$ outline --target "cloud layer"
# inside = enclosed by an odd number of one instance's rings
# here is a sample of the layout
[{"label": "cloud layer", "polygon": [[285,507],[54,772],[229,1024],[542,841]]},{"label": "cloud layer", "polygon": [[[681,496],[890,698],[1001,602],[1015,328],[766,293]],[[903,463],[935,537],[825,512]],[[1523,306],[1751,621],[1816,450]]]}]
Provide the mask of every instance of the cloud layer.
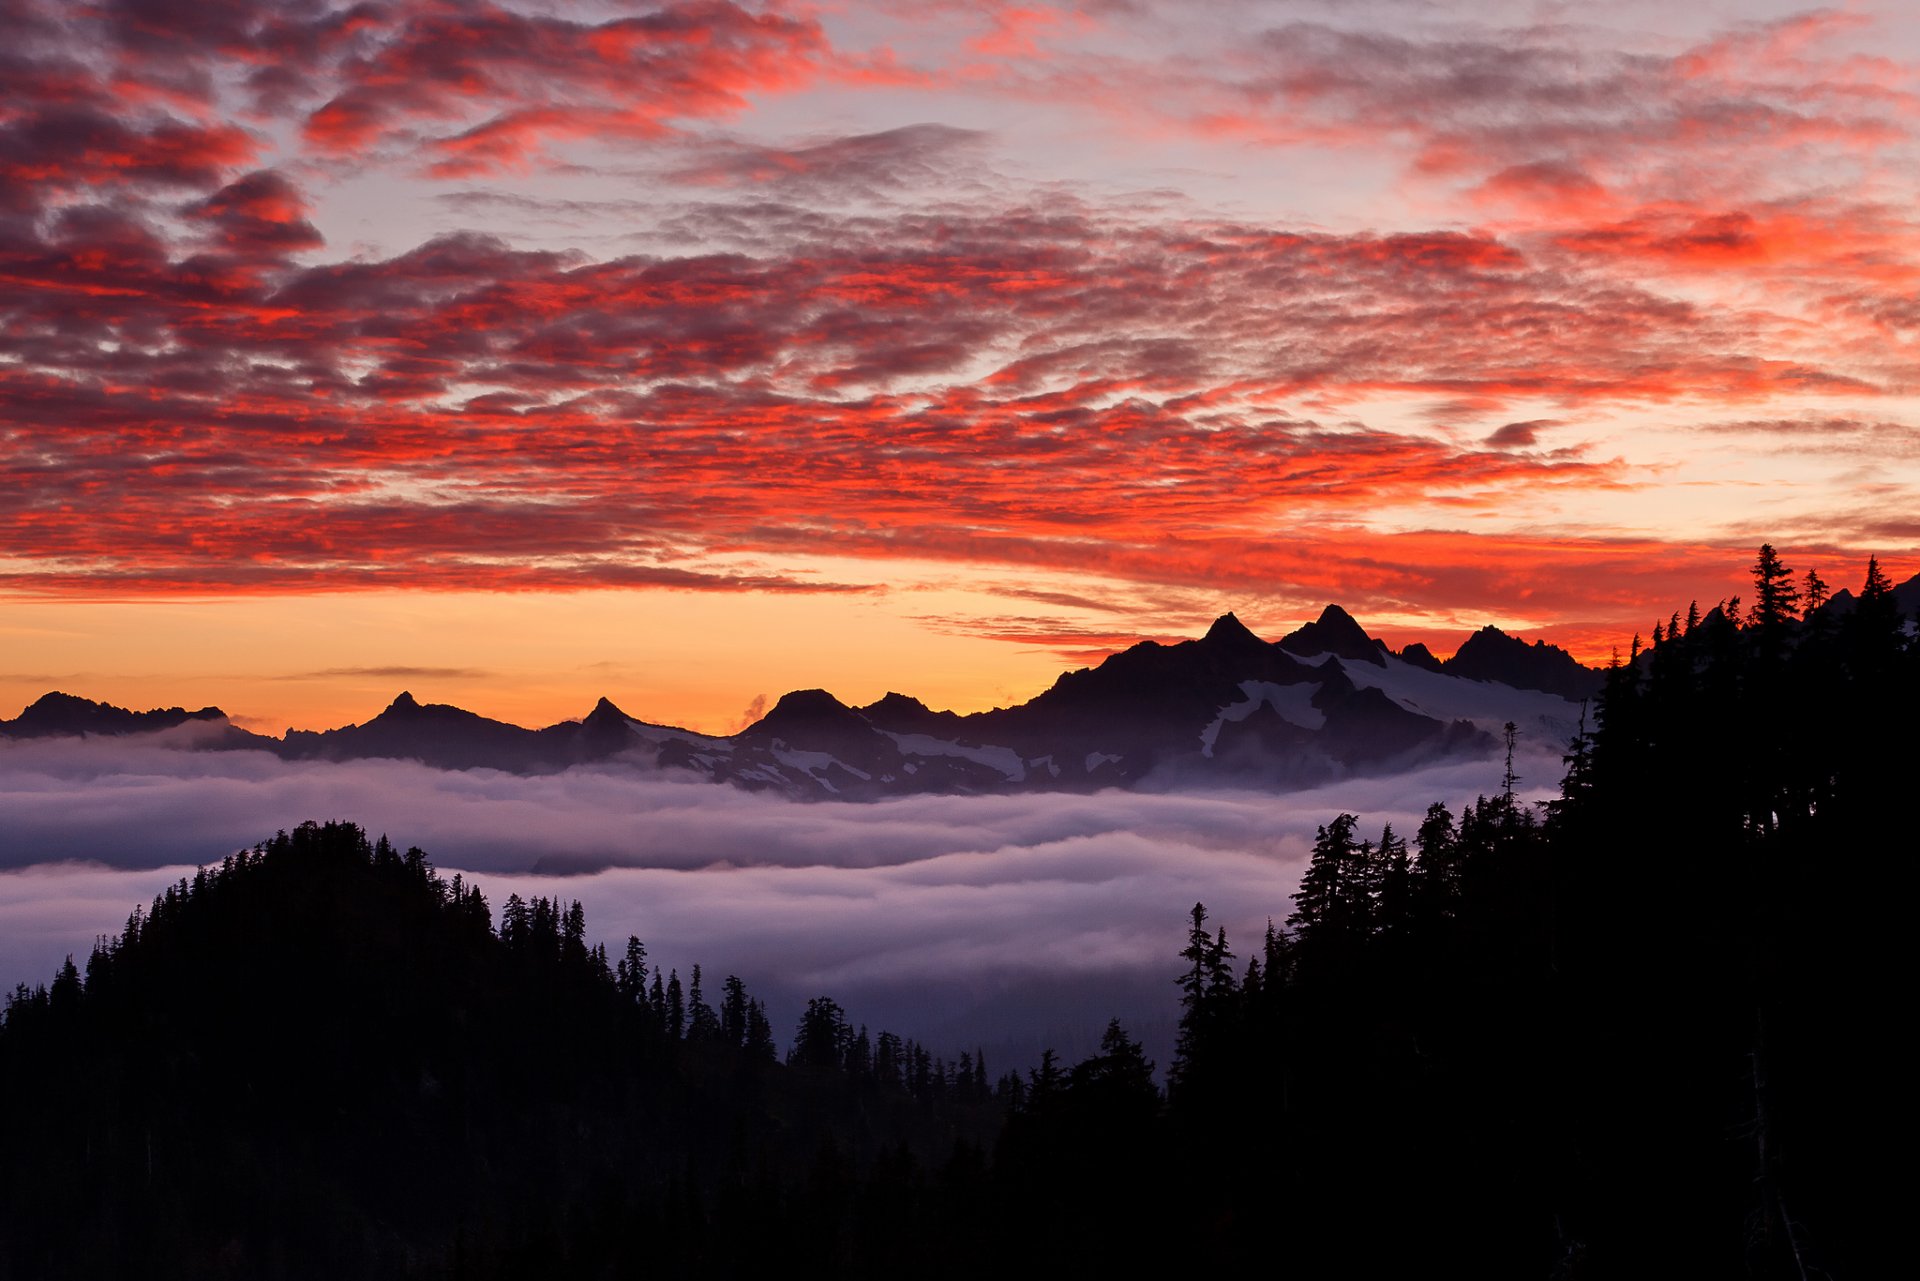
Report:
[{"label": "cloud layer", "polygon": [[[741,975],[776,998],[776,1013],[795,1012],[806,997],[831,992],[863,1019],[930,1036],[1012,1038],[995,1044],[1037,1049],[1036,1038],[1093,1036],[1113,1011],[1164,1033],[1172,1006],[1165,999],[1186,909],[1203,900],[1243,942],[1257,938],[1269,914],[1283,919],[1315,826],[1344,809],[1409,832],[1433,799],[1457,805],[1497,783],[1481,762],[1285,795],[1240,792],[917,798],[865,805],[796,803],[716,785],[603,769],[529,778],[483,772],[444,772],[406,763],[293,764],[255,753],[190,753],[169,748],[163,736],[142,741],[56,740],[0,745],[0,930],[0,963],[9,979],[43,981],[64,954],[83,951],[181,872],[307,817],[347,817],[477,878],[497,908],[509,891],[582,899],[594,936],[615,942],[638,933],[665,965]],[[1525,766],[1546,779],[1558,762],[1546,756]]]}]

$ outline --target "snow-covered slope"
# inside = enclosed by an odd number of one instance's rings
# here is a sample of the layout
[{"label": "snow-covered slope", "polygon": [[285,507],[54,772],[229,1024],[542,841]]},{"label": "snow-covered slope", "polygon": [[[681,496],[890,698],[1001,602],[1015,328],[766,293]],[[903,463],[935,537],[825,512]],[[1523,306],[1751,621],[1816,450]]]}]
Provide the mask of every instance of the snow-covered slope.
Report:
[{"label": "snow-covered slope", "polygon": [[[583,767],[672,771],[803,798],[862,800],[916,792],[975,793],[1226,783],[1288,789],[1351,774],[1381,773],[1463,753],[1492,756],[1504,724],[1561,744],[1577,727],[1581,705],[1550,693],[1447,673],[1429,656],[1415,663],[1399,658],[1335,605],[1279,643],[1261,640],[1229,613],[1196,639],[1172,644],[1142,642],[1090,668],[1064,673],[1047,691],[1017,706],[964,715],[938,711],[897,692],[858,709],[819,689],[789,692],[757,722],[730,736],[702,734],[632,718],[603,698],[584,719],[531,730],[403,694],[366,723],[276,739],[247,735],[209,740],[211,747],[250,746],[292,757],[325,759],[404,758],[452,769],[488,768],[528,773]],[[204,713],[128,713],[60,695],[15,722],[0,722],[0,733],[63,732],[53,722],[83,732],[132,732]],[[1503,637],[1484,652],[1539,654]]]}]

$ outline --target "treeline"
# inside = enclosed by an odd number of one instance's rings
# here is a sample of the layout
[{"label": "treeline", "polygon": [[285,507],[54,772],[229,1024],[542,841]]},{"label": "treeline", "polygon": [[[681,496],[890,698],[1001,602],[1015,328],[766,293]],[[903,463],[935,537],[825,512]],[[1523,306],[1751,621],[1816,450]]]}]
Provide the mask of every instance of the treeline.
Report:
[{"label": "treeline", "polygon": [[1878,566],[1838,601],[1762,547],[1753,598],[1672,614],[1614,664],[1567,756],[1560,796],[1538,807],[1517,798],[1511,751],[1499,787],[1457,809],[1436,803],[1407,834],[1342,813],[1320,828],[1298,891],[1251,946],[1236,944],[1195,904],[1175,978],[1183,1017],[1166,1085],[1117,1021],[1088,1060],[990,1076],[978,1051],[943,1058],[885,1031],[872,1036],[828,996],[810,1002],[782,1056],[764,1009],[733,975],[711,997],[701,970],[662,972],[635,938],[616,960],[589,943],[580,904],[510,898],[496,919],[478,889],[345,824],[307,825],[181,882],[48,987],[14,992],[0,1039],[0,1277],[169,1276],[977,1276],[1208,1268],[1338,1276],[1846,1278],[1888,1274],[1902,1256],[1903,1186],[1861,1150],[1905,1151],[1904,986],[1920,648]]},{"label": "treeline", "polygon": [[974,1229],[954,1212],[985,1179],[1010,1102],[1027,1094],[1017,1074],[992,1082],[981,1052],[936,1055],[913,1039],[854,1025],[831,997],[809,1001],[782,1059],[764,1005],[732,974],[711,1001],[700,966],[684,981],[630,937],[617,960],[589,941],[581,903],[510,895],[495,918],[480,888],[348,823],[307,824],[181,879],[46,986],[15,988],[0,1024],[0,1277],[464,1276],[745,1275],[798,1262],[855,1274],[908,1242],[953,1237],[953,1259],[973,1249]]},{"label": "treeline", "polygon": [[1753,563],[1754,594],[1663,618],[1615,664],[1568,754],[1560,797],[1535,809],[1514,799],[1511,759],[1502,789],[1455,812],[1435,804],[1409,840],[1343,813],[1320,829],[1291,912],[1241,961],[1195,905],[1182,980],[1183,1016],[1166,1117],[1193,1161],[1235,1132],[1256,1134],[1271,1159],[1245,1164],[1219,1195],[1231,1253],[1257,1258],[1261,1233],[1276,1232],[1299,1257],[1367,1276],[1470,1258],[1481,1275],[1837,1277],[1886,1275],[1903,1255],[1901,1181],[1861,1158],[1862,1145],[1903,1148],[1910,1125],[1898,1042],[1907,954],[1916,711],[1920,713],[1920,646],[1876,561],[1857,594],[1832,600],[1816,573],[1797,578],[1768,545]]}]

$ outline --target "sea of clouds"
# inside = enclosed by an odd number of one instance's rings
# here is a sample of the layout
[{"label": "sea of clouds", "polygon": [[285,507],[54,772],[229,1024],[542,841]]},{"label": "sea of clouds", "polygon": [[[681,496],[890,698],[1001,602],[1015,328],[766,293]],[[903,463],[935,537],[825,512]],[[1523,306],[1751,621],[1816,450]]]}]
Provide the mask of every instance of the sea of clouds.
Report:
[{"label": "sea of clouds", "polygon": [[[1019,1065],[1048,1043],[1070,1056],[1090,1050],[1109,1016],[1121,1016],[1165,1061],[1177,1012],[1173,982],[1191,905],[1203,901],[1246,958],[1271,918],[1284,920],[1316,828],[1341,810],[1361,814],[1366,835],[1388,822],[1409,836],[1432,801],[1458,805],[1499,785],[1499,764],[1476,760],[1292,792],[1206,791],[915,797],[871,803],[798,802],[709,782],[605,765],[528,778],[494,771],[443,771],[404,761],[286,762],[264,753],[193,751],[165,733],[131,738],[0,742],[0,982],[44,981],[68,952],[81,961],[97,935],[117,931],[133,906],[200,865],[305,820],[346,819],[426,851],[442,871],[476,878],[496,910],[510,892],[581,900],[592,935],[616,952],[630,933],[642,937],[656,961],[687,973],[701,962],[713,992],[730,972],[767,998],[777,1027],[788,1027],[807,997],[832,994],[856,1020],[952,1050],[986,1046],[993,1069]],[[1520,765],[1530,783],[1558,779],[1559,761],[1543,755]]]}]

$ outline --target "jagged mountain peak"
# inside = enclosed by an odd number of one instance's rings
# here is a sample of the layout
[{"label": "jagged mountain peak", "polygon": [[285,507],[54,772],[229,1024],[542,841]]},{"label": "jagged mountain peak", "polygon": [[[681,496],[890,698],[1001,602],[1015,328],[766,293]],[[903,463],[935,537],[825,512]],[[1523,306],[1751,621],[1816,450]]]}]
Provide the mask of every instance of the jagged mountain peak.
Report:
[{"label": "jagged mountain peak", "polygon": [[30,704],[25,710],[29,712],[37,710],[48,711],[65,708],[104,706],[94,701],[60,691],[49,691]]},{"label": "jagged mountain peak", "polygon": [[1402,661],[1426,671],[1437,673],[1443,671],[1442,662],[1435,656],[1427,645],[1421,642],[1413,642],[1402,649],[1399,656]]},{"label": "jagged mountain peak", "polygon": [[856,710],[877,729],[898,733],[919,733],[949,737],[963,734],[963,718],[951,711],[934,711],[918,698],[896,692],[889,692],[880,699]]},{"label": "jagged mountain peak", "polygon": [[1340,658],[1380,665],[1384,663],[1385,646],[1370,636],[1341,605],[1327,604],[1317,620],[1302,627],[1282,638],[1279,645],[1290,652],[1306,657],[1330,653]]},{"label": "jagged mountain peak", "polygon": [[920,699],[894,691],[889,691],[873,703],[859,709],[862,713],[870,715],[911,714],[917,715],[930,714],[932,710]]},{"label": "jagged mountain peak", "polygon": [[815,688],[792,691],[782,695],[768,715],[812,715],[824,713],[829,714],[852,711],[849,706],[824,689]]},{"label": "jagged mountain peak", "polygon": [[587,723],[605,720],[626,720],[631,719],[607,697],[601,696],[582,723]]},{"label": "jagged mountain peak", "polygon": [[[233,730],[221,737],[195,730],[194,747],[263,747],[291,759],[400,759],[450,769],[487,768],[534,774],[619,758],[635,766],[692,771],[754,788],[771,787],[799,796],[864,799],[916,792],[1127,786],[1143,780],[1254,778],[1302,783],[1487,746],[1450,722],[1512,718],[1485,712],[1490,698],[1422,673],[1478,675],[1435,663],[1424,645],[1408,645],[1399,662],[1340,605],[1328,604],[1317,619],[1276,643],[1263,640],[1230,611],[1216,618],[1202,636],[1177,643],[1140,642],[1090,668],[1065,673],[1044,693],[1017,705],[964,714],[932,710],[919,699],[895,690],[857,709],[819,687],[789,691],[756,722],[735,734],[708,736],[635,721],[603,696],[582,719],[530,730],[443,703],[422,703],[406,690],[366,723],[318,732],[290,730],[277,742]],[[55,692],[16,722],[0,722],[0,734],[16,737],[164,729],[189,719],[221,717],[219,710],[131,713]],[[1461,651],[1470,660],[1478,650],[1499,669],[1480,677],[1523,689],[1554,690],[1588,674],[1561,651],[1520,641],[1488,627]]]},{"label": "jagged mountain peak", "polygon": [[1566,651],[1537,639],[1531,643],[1513,636],[1490,624],[1469,636],[1454,655],[1441,666],[1445,673],[1474,680],[1499,682],[1513,687],[1552,693],[1575,701],[1595,693],[1601,682],[1599,674],[1582,666]]},{"label": "jagged mountain peak", "polygon": [[1233,612],[1229,611],[1215,620],[1203,637],[1203,642],[1216,647],[1227,647],[1244,648],[1250,645],[1263,647],[1267,644],[1248,628]]},{"label": "jagged mountain peak", "polygon": [[220,708],[209,706],[192,712],[177,706],[139,712],[59,691],[51,691],[32,702],[13,721],[0,721],[0,732],[13,737],[52,737],[83,734],[120,735],[170,728],[183,723],[226,721],[226,714]]},{"label": "jagged mountain peak", "polygon": [[522,734],[534,732],[501,722],[453,704],[419,702],[409,691],[401,691],[381,713],[365,724],[386,729],[400,729],[410,733],[432,732],[434,728],[448,729],[455,726],[488,725],[511,729]]},{"label": "jagged mountain peak", "polygon": [[763,717],[740,733],[740,738],[761,737],[772,734],[790,737],[796,734],[806,735],[830,728],[857,728],[872,732],[871,724],[866,717],[823,689],[793,690],[783,695]]}]

